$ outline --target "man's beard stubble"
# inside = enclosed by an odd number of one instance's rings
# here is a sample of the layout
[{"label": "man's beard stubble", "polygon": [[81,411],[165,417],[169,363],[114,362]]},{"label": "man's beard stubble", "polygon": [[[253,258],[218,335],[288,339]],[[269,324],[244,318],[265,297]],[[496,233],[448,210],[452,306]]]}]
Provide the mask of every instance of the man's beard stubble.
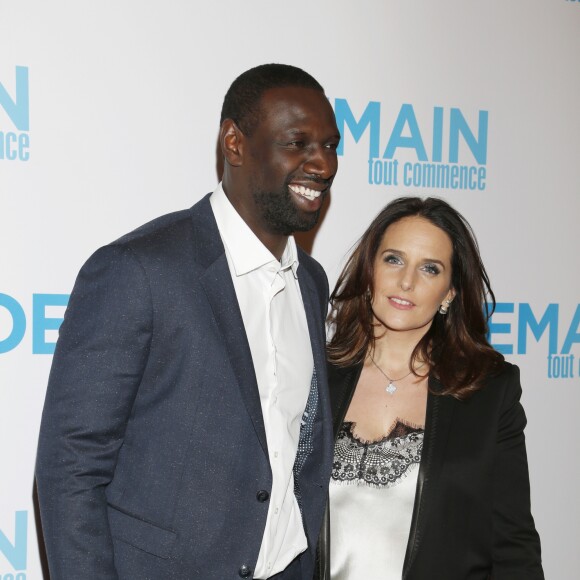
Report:
[{"label": "man's beard stubble", "polygon": [[[269,192],[253,189],[253,197],[257,207],[259,208],[263,222],[270,228],[271,233],[288,236],[296,232],[311,230],[317,223],[320,215],[320,209],[315,212],[310,213],[302,212],[298,209],[292,200],[287,184],[285,184],[284,189],[276,192]],[[326,197],[327,191],[322,194],[323,199]]]}]

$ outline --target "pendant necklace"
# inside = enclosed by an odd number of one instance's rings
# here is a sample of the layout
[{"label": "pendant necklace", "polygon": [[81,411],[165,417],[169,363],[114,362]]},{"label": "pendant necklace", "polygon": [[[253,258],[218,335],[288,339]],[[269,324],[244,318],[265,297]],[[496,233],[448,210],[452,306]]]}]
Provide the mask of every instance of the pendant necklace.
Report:
[{"label": "pendant necklace", "polygon": [[[385,387],[385,391],[391,396],[397,391],[397,387],[394,383],[402,380],[409,376],[413,371],[412,370],[404,376],[397,379],[391,379],[375,361],[373,357],[369,354],[370,359],[374,365],[385,377],[389,382],[387,386]],[[417,370],[423,366],[423,362],[417,369]]]}]

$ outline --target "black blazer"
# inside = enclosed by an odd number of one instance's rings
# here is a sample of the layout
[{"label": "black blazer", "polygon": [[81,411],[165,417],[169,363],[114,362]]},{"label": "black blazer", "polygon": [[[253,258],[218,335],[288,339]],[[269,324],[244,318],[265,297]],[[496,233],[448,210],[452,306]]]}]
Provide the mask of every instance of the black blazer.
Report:
[{"label": "black blazer", "polygon": [[[530,510],[530,489],[524,437],[526,418],[519,400],[521,393],[518,367],[505,362],[501,372],[486,381],[485,386],[464,403],[452,397],[434,394],[442,388],[437,380],[429,379],[424,445],[419,472],[411,527],[402,576],[404,580],[538,580],[544,579],[541,563],[540,542]],[[362,370],[362,364],[344,369],[329,364],[329,382],[335,436],[344,419]],[[319,563],[317,572],[320,579],[329,579],[330,532],[328,514],[319,539]]]},{"label": "black blazer", "polygon": [[[36,470],[41,516],[52,580],[188,580],[192,578],[223,580],[248,576],[256,563],[266,520],[272,478],[260,401],[250,350],[223,246],[207,196],[192,208],[159,218],[96,252],[81,269],[62,325],[51,372],[42,421]],[[306,313],[318,385],[318,408],[312,424],[312,443],[297,476],[309,549],[299,559],[305,578],[313,572],[315,543],[323,516],[332,457],[332,432],[326,373],[324,325],[328,297],[326,277],[320,265],[299,250],[298,278]]]}]

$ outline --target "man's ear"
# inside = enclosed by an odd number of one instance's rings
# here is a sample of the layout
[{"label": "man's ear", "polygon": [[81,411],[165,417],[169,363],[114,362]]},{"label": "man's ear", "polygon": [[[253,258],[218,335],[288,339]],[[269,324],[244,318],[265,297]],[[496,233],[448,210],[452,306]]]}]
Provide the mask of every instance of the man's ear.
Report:
[{"label": "man's ear", "polygon": [[244,140],[244,135],[232,119],[225,119],[220,128],[219,141],[221,150],[225,160],[228,164],[237,167],[242,165]]}]

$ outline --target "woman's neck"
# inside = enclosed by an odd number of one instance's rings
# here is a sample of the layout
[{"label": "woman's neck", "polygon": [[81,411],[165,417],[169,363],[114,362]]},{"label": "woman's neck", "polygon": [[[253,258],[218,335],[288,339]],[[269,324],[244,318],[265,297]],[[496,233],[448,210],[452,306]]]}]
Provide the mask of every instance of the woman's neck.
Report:
[{"label": "woman's neck", "polygon": [[[375,363],[394,374],[403,373],[410,370],[411,358],[413,352],[420,339],[424,336],[425,332],[420,333],[399,332],[386,329],[375,341],[374,350],[368,353],[370,359],[370,355]],[[417,369],[419,365],[423,366],[423,361],[415,361],[414,369]]]}]

